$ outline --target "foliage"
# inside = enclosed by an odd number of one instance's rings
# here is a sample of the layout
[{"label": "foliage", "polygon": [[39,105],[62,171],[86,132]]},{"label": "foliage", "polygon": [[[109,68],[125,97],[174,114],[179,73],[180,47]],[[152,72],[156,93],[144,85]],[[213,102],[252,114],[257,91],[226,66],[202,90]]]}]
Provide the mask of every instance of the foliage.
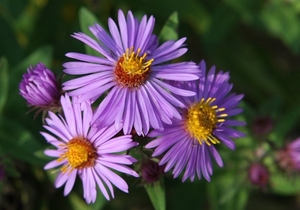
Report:
[{"label": "foliage", "polygon": [[[242,1],[230,0],[173,1],[169,0],[153,1],[124,1],[95,0],[76,1],[20,0],[15,1],[4,0],[0,2],[0,123],[0,166],[4,168],[5,176],[0,185],[1,195],[0,209],[53,209],[58,208],[63,209],[197,209],[268,209],[269,205],[277,209],[286,209],[281,205],[299,209],[299,202],[292,202],[282,199],[284,204],[273,205],[271,199],[275,196],[289,196],[299,199],[300,185],[299,171],[296,175],[286,174],[277,167],[276,151],[285,146],[287,142],[299,136],[300,106],[299,90],[300,66],[300,3],[296,0],[246,0]],[[242,106],[244,110],[241,120],[246,121],[247,125],[244,131],[248,136],[236,141],[236,150],[231,152],[228,148],[219,147],[224,164],[223,168],[215,167],[211,182],[207,182],[203,179],[191,183],[173,179],[167,174],[162,181],[143,187],[132,178],[124,177],[130,184],[129,195],[116,191],[115,199],[106,203],[100,192],[95,204],[87,205],[82,199],[81,185],[77,184],[71,195],[65,198],[61,189],[54,190],[52,176],[42,168],[49,159],[42,152],[48,146],[39,133],[42,129],[40,116],[34,119],[34,113],[28,111],[25,101],[18,93],[18,86],[23,74],[29,66],[42,62],[60,76],[62,72],[62,63],[69,60],[63,55],[68,52],[85,52],[89,54],[100,56],[97,52],[73,39],[70,35],[79,31],[89,34],[88,27],[96,22],[104,26],[109,16],[115,18],[119,8],[125,10],[131,10],[138,15],[144,14],[153,15],[156,19],[156,31],[161,41],[186,37],[189,51],[183,58],[199,62],[204,58],[207,62],[207,66],[216,65],[218,69],[229,71],[236,92],[246,94]],[[250,164],[257,161],[263,162],[271,173],[271,179],[267,189],[251,186],[247,173]],[[266,134],[258,135],[252,130],[258,117],[267,117],[273,122],[271,130]],[[15,199],[13,204],[7,201],[9,195]],[[256,200],[260,195],[264,195],[264,199]],[[24,196],[31,193],[25,202]],[[4,188],[10,189],[10,195]]]}]

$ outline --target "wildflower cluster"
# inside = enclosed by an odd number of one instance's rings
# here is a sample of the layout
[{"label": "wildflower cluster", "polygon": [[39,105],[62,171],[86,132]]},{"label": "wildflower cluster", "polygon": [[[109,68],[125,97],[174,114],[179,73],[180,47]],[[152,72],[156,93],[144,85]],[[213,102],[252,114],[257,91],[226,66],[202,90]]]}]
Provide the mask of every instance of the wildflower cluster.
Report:
[{"label": "wildflower cluster", "polygon": [[253,121],[251,126],[255,149],[251,151],[251,157],[248,157],[248,171],[247,169],[248,180],[251,185],[259,188],[265,190],[272,188],[276,189],[276,177],[280,176],[287,177],[290,179],[295,175],[299,175],[300,169],[300,139],[299,137],[285,144],[280,145],[275,143],[272,139],[272,135],[274,128],[275,120],[268,116],[257,116]]},{"label": "wildflower cluster", "polygon": [[[217,72],[214,66],[207,70],[204,60],[198,65],[194,62],[173,62],[178,58],[185,54],[187,50],[184,43],[186,39],[170,40],[160,44],[158,38],[153,32],[155,21],[154,17],[143,16],[140,21],[129,11],[126,16],[119,10],[117,23],[111,19],[108,20],[109,33],[96,23],[89,28],[96,40],[83,33],[74,33],[74,37],[100,53],[102,57],[74,52],[70,52],[65,55],[73,60],[63,64],[65,74],[74,75],[76,77],[60,84],[51,71],[41,64],[29,68],[20,85],[20,94],[27,100],[28,104],[48,111],[44,127],[46,131],[40,132],[52,148],[45,151],[46,155],[55,158],[43,168],[47,169],[60,168],[55,183],[56,188],[64,185],[64,195],[68,195],[74,186],[76,176],[82,180],[84,197],[88,204],[96,201],[98,187],[107,200],[114,196],[113,185],[123,191],[128,193],[128,185],[118,172],[136,177],[140,174],[146,183],[154,183],[165,172],[172,171],[174,179],[182,174],[182,181],[205,178],[209,182],[213,173],[213,160],[222,168],[223,162],[217,148],[217,144],[222,144],[232,150],[236,149],[234,139],[243,137],[244,133],[237,130],[232,126],[244,126],[245,123],[231,118],[243,112],[238,106],[244,95],[232,93],[232,85],[229,81],[230,77],[228,72]],[[139,161],[129,152],[133,150],[140,150],[145,158]],[[131,165],[138,161],[142,165],[138,174]],[[60,113],[56,113],[50,108],[54,105],[62,106]],[[146,154],[150,152],[159,162],[154,162]],[[138,135],[139,142],[131,135]]]}]

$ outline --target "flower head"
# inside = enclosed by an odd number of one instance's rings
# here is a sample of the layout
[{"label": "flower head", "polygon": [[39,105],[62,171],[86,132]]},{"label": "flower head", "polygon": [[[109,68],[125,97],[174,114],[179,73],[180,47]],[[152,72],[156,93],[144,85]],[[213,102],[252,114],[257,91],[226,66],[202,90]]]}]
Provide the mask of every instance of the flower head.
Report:
[{"label": "flower head", "polygon": [[300,138],[298,138],[293,141],[287,144],[285,148],[281,149],[277,154],[277,158],[279,165],[282,169],[287,171],[288,173],[293,172],[299,172],[300,170]]},{"label": "flower head", "polygon": [[29,105],[37,107],[44,108],[55,106],[59,104],[60,95],[60,91],[58,83],[53,72],[46,67],[43,63],[40,63],[32,67],[32,66],[27,69],[28,72],[24,74],[22,80],[19,85],[20,94],[24,97]]},{"label": "flower head", "polygon": [[166,64],[168,62],[183,55],[187,50],[184,46],[185,38],[175,41],[168,41],[158,46],[158,37],[152,34],[155,21],[152,15],[148,20],[146,15],[139,22],[129,10],[126,19],[122,11],[118,12],[118,25],[111,19],[108,20],[109,34],[97,23],[89,28],[98,40],[97,41],[82,33],[75,33],[73,37],[85,43],[103,55],[103,58],[94,56],[77,53],[67,53],[66,56],[79,60],[63,64],[65,73],[73,75],[81,75],[81,77],[68,81],[63,84],[63,89],[69,92],[69,96],[79,96],[79,103],[88,100],[93,102],[99,98],[102,94],[108,91],[107,95],[100,104],[92,120],[94,126],[105,123],[109,124],[114,122],[117,129],[123,127],[124,134],[129,134],[133,127],[139,135],[147,134],[150,128],[163,130],[163,123],[170,124],[172,118],[181,119],[179,112],[175,107],[184,107],[183,103],[171,94],[183,96],[194,96],[194,92],[170,85],[165,80],[170,81],[174,80],[185,81],[197,80],[199,72],[195,63],[189,62]]},{"label": "flower head", "polygon": [[202,76],[199,81],[182,83],[177,83],[179,87],[188,87],[197,94],[193,97],[185,98],[177,96],[177,98],[185,104],[185,108],[179,110],[183,120],[173,119],[172,125],[166,125],[165,130],[161,131],[155,130],[149,133],[148,137],[158,137],[146,145],[146,148],[155,148],[153,155],[155,157],[164,154],[160,161],[160,165],[166,164],[165,168],[165,172],[173,168],[173,173],[174,177],[179,176],[183,170],[184,172],[182,180],[185,181],[188,177],[192,182],[197,175],[200,180],[202,175],[209,181],[213,171],[212,166],[212,157],[221,168],[223,163],[221,158],[215,147],[216,144],[223,144],[231,149],[235,149],[235,145],[232,139],[244,136],[243,133],[231,128],[231,126],[242,126],[246,123],[227,118],[242,113],[242,109],[236,107],[244,95],[229,94],[233,86],[228,83],[229,78],[229,74],[221,72],[215,74],[215,67],[211,68],[206,76],[206,66],[204,60],[200,64],[200,70],[202,70]]},{"label": "flower head", "polygon": [[128,192],[128,184],[118,175],[113,170],[134,176],[138,176],[138,174],[130,168],[124,165],[130,165],[136,160],[128,155],[119,153],[130,149],[138,144],[133,142],[130,135],[119,136],[115,136],[119,131],[115,130],[114,126],[103,127],[100,129],[94,127],[90,127],[90,123],[93,115],[90,104],[86,103],[74,103],[74,97],[72,104],[68,95],[61,97],[61,101],[64,117],[58,116],[49,111],[49,116],[46,120],[47,125],[43,126],[52,134],[41,132],[47,141],[55,147],[55,149],[46,149],[45,154],[56,159],[48,163],[44,168],[48,169],[60,167],[60,171],[56,179],[55,184],[57,188],[65,184],[64,195],[67,195],[72,189],[77,175],[82,179],[84,195],[87,203],[95,202],[97,193],[96,188],[96,184],[108,201],[110,197],[107,191],[107,187],[114,198],[113,185],[125,192]]},{"label": "flower head", "polygon": [[253,185],[261,187],[261,188],[265,188],[269,182],[269,172],[268,170],[263,164],[259,163],[255,163],[251,164],[248,170],[248,176],[249,180]]}]

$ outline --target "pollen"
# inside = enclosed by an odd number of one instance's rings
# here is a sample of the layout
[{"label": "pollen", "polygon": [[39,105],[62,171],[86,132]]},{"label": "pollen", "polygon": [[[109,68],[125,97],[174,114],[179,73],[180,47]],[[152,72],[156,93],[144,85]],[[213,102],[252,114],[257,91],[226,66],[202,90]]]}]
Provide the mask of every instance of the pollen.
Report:
[{"label": "pollen", "polygon": [[187,130],[191,137],[195,138],[201,146],[205,142],[209,147],[212,144],[216,144],[221,142],[213,134],[214,129],[216,129],[218,124],[223,122],[226,120],[222,117],[227,117],[227,114],[218,115],[218,112],[221,112],[225,110],[225,108],[219,108],[216,105],[212,106],[211,103],[217,99],[211,98],[206,99],[202,98],[200,102],[192,104],[187,112],[185,124]]},{"label": "pollen", "polygon": [[64,147],[65,153],[63,153],[57,161],[59,162],[65,160],[67,160],[67,164],[62,167],[61,170],[63,173],[70,172],[75,169],[81,169],[94,166],[97,155],[96,149],[91,142],[86,139],[82,137],[76,137],[71,140]]},{"label": "pollen", "polygon": [[132,48],[126,50],[122,57],[120,57],[116,64],[116,66],[114,72],[117,83],[123,87],[125,87],[133,89],[137,88],[144,84],[148,78],[150,74],[151,69],[150,69],[152,62],[153,64],[154,59],[147,60],[147,52],[142,55],[141,54],[141,50],[139,49],[135,52],[133,47],[130,47]]}]

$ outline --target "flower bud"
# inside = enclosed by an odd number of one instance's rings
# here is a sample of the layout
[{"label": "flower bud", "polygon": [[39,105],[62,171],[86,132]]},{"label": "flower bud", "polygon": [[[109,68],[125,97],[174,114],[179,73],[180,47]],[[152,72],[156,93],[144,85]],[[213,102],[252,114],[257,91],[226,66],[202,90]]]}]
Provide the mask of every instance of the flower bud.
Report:
[{"label": "flower bud", "polygon": [[162,166],[158,165],[158,163],[153,161],[149,159],[147,159],[142,163],[141,170],[143,180],[150,184],[155,182],[159,180],[160,176],[164,173],[164,166]]},{"label": "flower bud", "polygon": [[60,91],[59,86],[55,77],[54,73],[46,67],[42,62],[33,67],[32,66],[27,69],[28,72],[24,74],[22,79],[19,85],[20,95],[25,98],[28,104],[32,106],[39,107],[49,107],[54,106],[59,104],[60,96]]},{"label": "flower bud", "polygon": [[269,181],[269,174],[268,170],[265,166],[260,163],[252,163],[248,170],[248,177],[252,185],[259,186],[259,187],[264,188],[266,187]]}]

